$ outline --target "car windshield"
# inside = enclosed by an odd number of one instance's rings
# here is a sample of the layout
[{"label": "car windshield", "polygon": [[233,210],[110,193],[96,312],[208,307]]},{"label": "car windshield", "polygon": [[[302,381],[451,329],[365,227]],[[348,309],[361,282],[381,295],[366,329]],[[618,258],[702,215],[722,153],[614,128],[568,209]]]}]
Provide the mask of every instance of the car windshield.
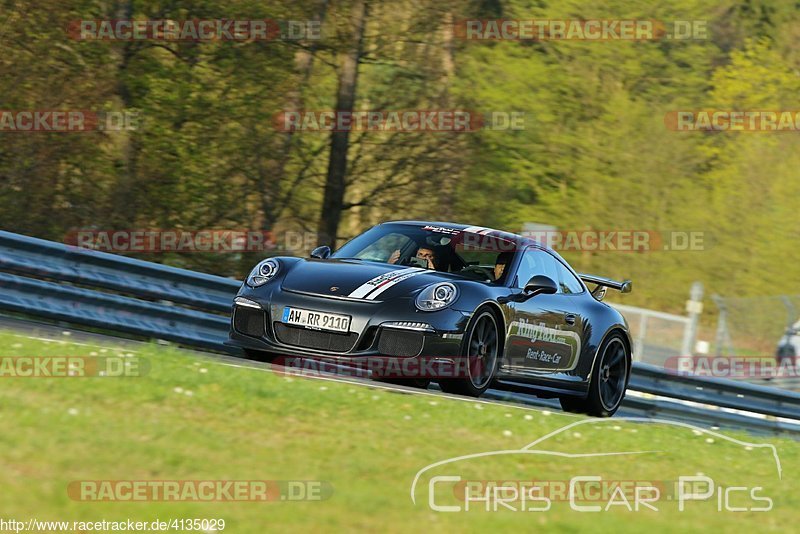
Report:
[{"label": "car windshield", "polygon": [[332,258],[347,258],[425,268],[452,273],[472,279],[497,283],[503,282],[516,247],[513,241],[498,237],[469,232],[447,226],[400,224],[389,223],[377,226],[351,240],[333,254]]}]

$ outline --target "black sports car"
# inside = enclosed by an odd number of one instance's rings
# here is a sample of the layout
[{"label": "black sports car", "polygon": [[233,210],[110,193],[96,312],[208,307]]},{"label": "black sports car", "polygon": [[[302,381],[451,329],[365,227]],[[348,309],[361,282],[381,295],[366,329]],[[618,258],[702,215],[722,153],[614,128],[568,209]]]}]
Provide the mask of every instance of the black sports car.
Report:
[{"label": "black sports car", "polygon": [[[234,301],[229,344],[241,347],[249,357],[263,360],[280,354],[334,362],[343,366],[364,365],[379,379],[408,373],[408,378],[436,380],[444,391],[479,396],[494,382],[509,388],[534,388],[539,396],[559,397],[564,410],[610,417],[622,402],[630,374],[632,345],[627,323],[619,312],[601,301],[607,288],[630,292],[631,281],[617,282],[599,277],[576,274],[557,253],[526,237],[481,227],[437,222],[400,221],[380,224],[351,240],[334,253],[327,247],[316,248],[309,259],[276,256],[260,262],[246,279]],[[386,361],[398,364],[389,372]],[[587,283],[597,286],[590,292]]]}]

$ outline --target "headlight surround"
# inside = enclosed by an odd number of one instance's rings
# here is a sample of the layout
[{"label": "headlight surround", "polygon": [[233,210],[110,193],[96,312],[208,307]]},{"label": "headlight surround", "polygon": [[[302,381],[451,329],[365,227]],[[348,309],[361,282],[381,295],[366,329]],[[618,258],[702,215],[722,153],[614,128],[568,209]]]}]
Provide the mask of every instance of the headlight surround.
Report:
[{"label": "headlight surround", "polygon": [[273,278],[280,271],[280,263],[276,260],[272,259],[268,259],[261,262],[251,271],[246,280],[247,285],[254,287],[259,287],[263,285]]},{"label": "headlight surround", "polygon": [[415,300],[416,307],[421,311],[435,311],[447,308],[458,298],[458,289],[454,284],[447,282],[443,282],[428,286],[421,291]]}]

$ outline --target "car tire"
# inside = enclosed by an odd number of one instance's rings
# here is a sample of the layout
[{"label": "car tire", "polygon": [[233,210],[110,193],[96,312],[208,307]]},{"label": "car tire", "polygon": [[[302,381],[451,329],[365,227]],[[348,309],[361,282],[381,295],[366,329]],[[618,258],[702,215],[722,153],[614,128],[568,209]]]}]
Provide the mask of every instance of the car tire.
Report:
[{"label": "car tire", "polygon": [[618,409],[624,398],[630,375],[631,361],[630,350],[621,335],[615,333],[605,339],[598,353],[598,358],[593,367],[588,394],[585,398],[575,397],[560,397],[560,403],[564,411],[585,414],[596,417],[611,417]]},{"label": "car tire", "polygon": [[[487,307],[477,309],[465,332],[462,344],[460,356],[466,359],[467,377],[440,379],[439,384],[442,390],[448,393],[477,397],[484,393],[492,384],[502,353],[503,338],[499,321],[495,313]],[[456,367],[462,369],[462,365]]]}]

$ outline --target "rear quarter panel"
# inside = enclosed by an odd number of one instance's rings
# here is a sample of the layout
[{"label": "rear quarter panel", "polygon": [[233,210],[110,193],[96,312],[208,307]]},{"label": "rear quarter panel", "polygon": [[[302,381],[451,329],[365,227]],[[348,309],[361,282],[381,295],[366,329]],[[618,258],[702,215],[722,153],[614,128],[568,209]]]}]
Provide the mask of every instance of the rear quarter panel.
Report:
[{"label": "rear quarter panel", "polygon": [[604,302],[599,302],[587,292],[581,302],[582,312],[584,317],[583,346],[579,363],[576,372],[583,378],[587,380],[591,374],[599,349],[605,339],[615,331],[620,332],[630,351],[632,347],[632,343],[627,322],[620,312]]}]

